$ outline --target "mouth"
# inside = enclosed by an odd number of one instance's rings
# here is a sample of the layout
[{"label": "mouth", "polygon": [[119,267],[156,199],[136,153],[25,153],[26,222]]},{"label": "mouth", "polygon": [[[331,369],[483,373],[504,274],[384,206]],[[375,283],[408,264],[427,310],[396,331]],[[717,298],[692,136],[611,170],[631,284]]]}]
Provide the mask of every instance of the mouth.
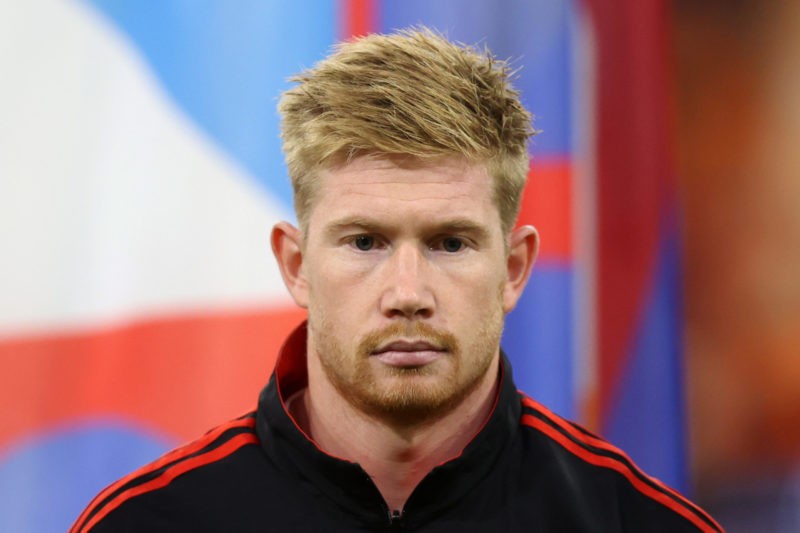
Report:
[{"label": "mouth", "polygon": [[381,346],[370,354],[375,357],[385,364],[396,367],[418,367],[430,364],[447,353],[446,350],[427,341],[415,340],[396,340]]}]

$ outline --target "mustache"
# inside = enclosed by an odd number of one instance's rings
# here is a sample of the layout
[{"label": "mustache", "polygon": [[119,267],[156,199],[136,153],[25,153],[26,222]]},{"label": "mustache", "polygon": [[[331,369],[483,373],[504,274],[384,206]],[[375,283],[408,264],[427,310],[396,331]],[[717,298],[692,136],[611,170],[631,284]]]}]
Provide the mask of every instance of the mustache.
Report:
[{"label": "mustache", "polygon": [[358,353],[369,355],[386,345],[400,339],[424,341],[442,350],[455,354],[459,348],[457,339],[452,333],[435,328],[425,323],[415,321],[405,323],[399,322],[369,333],[361,340],[358,346]]}]

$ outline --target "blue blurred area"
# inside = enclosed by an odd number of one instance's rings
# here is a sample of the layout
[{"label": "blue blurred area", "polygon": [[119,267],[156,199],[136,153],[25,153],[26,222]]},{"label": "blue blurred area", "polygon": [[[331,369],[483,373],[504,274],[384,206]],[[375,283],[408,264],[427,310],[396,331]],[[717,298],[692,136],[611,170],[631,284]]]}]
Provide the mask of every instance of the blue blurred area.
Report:
[{"label": "blue blurred area", "polygon": [[118,421],[98,420],[52,430],[26,442],[20,443],[17,449],[0,457],[0,500],[3,504],[0,516],[0,532],[50,533],[66,531],[94,496],[107,485],[133,470],[157,458],[174,444],[166,438]]},{"label": "blue blurred area", "polygon": [[317,0],[300,3],[271,0],[253,0],[237,2],[235,6],[209,0],[171,0],[155,2],[129,2],[114,0],[87,0],[108,18],[134,43],[177,106],[182,110],[234,160],[287,205],[291,205],[291,188],[281,153],[276,105],[279,94],[288,87],[287,78],[300,70],[311,66],[325,55],[334,39],[335,0]]},{"label": "blue blurred area", "polygon": [[519,388],[560,415],[572,419],[577,415],[573,386],[573,362],[570,355],[573,351],[572,322],[573,304],[572,300],[574,273],[568,266],[544,261],[535,267],[525,293],[514,310],[507,317],[502,346],[513,365],[515,382]]},{"label": "blue blurred area", "polygon": [[681,278],[680,245],[677,224],[674,220],[662,231],[654,275],[643,299],[643,304],[627,363],[620,376],[620,383],[615,389],[619,395],[612,400],[609,412],[613,413],[603,429],[603,435],[630,454],[631,458],[646,472],[684,493],[688,488],[686,476],[684,401],[682,353]]}]

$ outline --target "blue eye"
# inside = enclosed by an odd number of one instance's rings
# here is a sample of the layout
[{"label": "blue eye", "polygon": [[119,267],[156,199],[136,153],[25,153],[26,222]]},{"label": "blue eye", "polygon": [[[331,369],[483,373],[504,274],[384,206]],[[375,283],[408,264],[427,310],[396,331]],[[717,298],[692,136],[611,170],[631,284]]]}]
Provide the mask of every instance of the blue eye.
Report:
[{"label": "blue eye", "polygon": [[453,237],[443,239],[441,245],[443,250],[447,252],[454,253],[459,251],[463,248],[464,244],[462,240]]},{"label": "blue eye", "polygon": [[369,251],[374,247],[375,241],[374,237],[367,235],[358,235],[353,241],[356,248],[362,251]]}]

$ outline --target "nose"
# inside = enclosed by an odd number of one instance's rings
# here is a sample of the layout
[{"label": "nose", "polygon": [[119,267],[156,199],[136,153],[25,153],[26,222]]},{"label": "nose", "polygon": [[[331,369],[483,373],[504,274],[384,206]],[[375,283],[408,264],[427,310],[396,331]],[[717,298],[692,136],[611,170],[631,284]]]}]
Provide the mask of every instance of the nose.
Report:
[{"label": "nose", "polygon": [[386,272],[386,286],[381,299],[381,311],[386,317],[393,318],[403,317],[411,319],[428,318],[432,316],[435,306],[435,298],[431,290],[429,266],[423,251],[413,244],[409,243],[397,246],[389,257]]}]

